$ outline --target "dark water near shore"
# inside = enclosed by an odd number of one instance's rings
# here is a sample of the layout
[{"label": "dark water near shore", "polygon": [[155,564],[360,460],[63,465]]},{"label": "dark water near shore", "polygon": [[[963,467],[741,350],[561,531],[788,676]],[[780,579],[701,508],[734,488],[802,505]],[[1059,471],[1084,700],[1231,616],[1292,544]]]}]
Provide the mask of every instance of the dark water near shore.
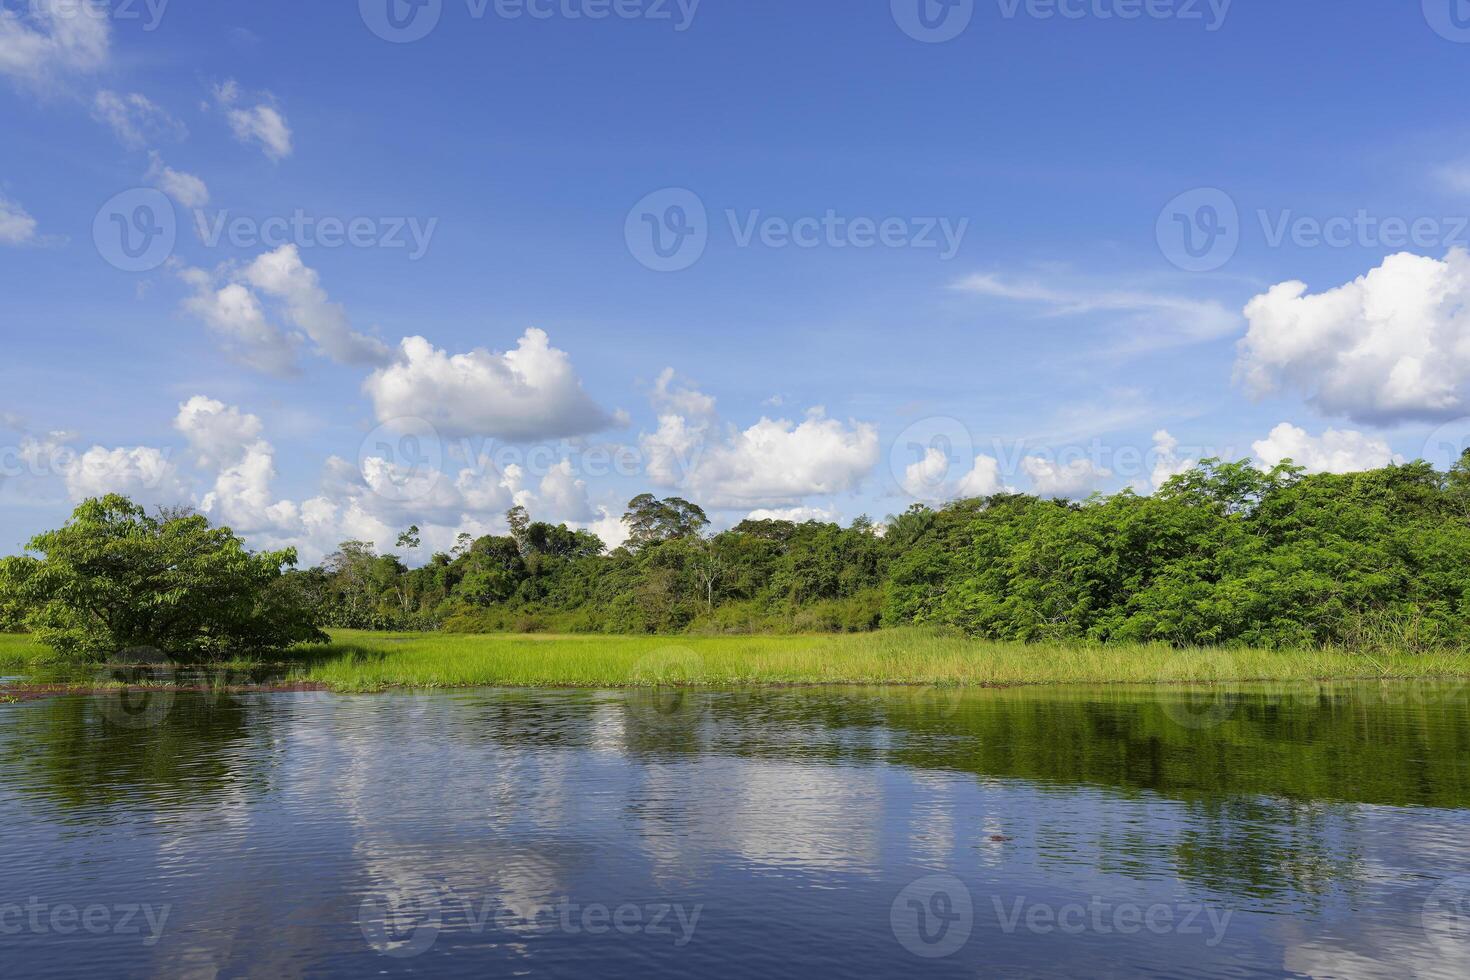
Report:
[{"label": "dark water near shore", "polygon": [[1470,694],[1462,685],[1377,684],[1242,689],[1194,698],[1179,690],[797,690],[671,693],[473,691],[429,695],[175,694],[66,698],[0,707],[0,976],[355,977],[369,974],[484,977],[1161,976],[1470,976]]}]

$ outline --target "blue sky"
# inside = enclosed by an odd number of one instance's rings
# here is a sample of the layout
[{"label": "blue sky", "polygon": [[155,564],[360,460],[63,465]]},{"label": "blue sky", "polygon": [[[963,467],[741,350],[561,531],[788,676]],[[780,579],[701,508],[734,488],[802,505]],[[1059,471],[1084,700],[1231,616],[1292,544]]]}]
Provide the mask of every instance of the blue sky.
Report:
[{"label": "blue sky", "polygon": [[[755,512],[851,518],[1003,487],[1063,495],[1152,486],[1200,455],[1290,457],[1315,469],[1352,469],[1423,456],[1445,463],[1470,428],[1470,259],[1470,132],[1458,99],[1470,54],[1470,6],[1459,0],[1256,3],[1192,0],[767,2],[716,0],[447,0],[344,3],[2,0],[0,24],[0,446],[0,551],[61,520],[78,497],[108,489],[199,506],[261,545],[298,544],[309,561],[346,536],[391,541],[411,521],[444,547],[459,529],[494,531],[510,502],[616,537],[621,504],[641,490],[689,495],[727,524]],[[133,260],[120,250],[122,231],[152,248]]]}]

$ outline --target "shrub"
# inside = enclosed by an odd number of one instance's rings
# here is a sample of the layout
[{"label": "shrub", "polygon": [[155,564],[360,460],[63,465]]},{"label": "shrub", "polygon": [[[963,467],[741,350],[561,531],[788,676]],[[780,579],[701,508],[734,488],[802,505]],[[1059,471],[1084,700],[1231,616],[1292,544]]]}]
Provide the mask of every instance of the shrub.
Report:
[{"label": "shrub", "polygon": [[24,610],[23,623],[47,645],[69,658],[108,658],[141,648],[153,648],[179,659],[210,659],[280,650],[297,644],[326,641],[308,597],[282,576],[297,561],[294,550],[254,554],[227,528],[212,528],[204,517],[193,514],[149,516],[144,509],[118,495],[82,502],[63,528],[38,535],[27,548],[40,555],[9,558],[0,563],[0,606]]}]

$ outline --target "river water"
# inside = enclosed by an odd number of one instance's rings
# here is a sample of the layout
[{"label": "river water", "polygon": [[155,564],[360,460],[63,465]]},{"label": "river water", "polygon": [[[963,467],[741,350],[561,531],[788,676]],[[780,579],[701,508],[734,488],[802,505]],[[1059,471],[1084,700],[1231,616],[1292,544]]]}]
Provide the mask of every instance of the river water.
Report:
[{"label": "river water", "polygon": [[372,696],[168,693],[74,697],[0,706],[0,976],[355,977],[367,975],[595,977],[1169,976],[1465,977],[1470,974],[1470,691],[1462,685],[1404,683],[1186,689],[1073,688],[990,691],[833,689],[631,692],[485,690]]}]

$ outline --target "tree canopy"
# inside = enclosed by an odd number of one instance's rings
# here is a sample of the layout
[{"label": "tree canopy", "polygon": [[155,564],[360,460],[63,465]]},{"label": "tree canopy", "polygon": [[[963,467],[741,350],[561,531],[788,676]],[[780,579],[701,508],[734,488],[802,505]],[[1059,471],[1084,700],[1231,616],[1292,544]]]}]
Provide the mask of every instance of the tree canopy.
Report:
[{"label": "tree canopy", "polygon": [[[1418,650],[1470,643],[1470,459],[1469,455],[1447,473],[1420,462],[1361,473],[1308,475],[1288,464],[1265,470],[1243,461],[1208,460],[1146,497],[1128,491],[1075,503],[1014,494],[956,501],[936,510],[919,504],[878,524],[864,517],[848,525],[751,519],[711,535],[706,512],[686,499],[640,494],[627,506],[628,541],[611,551],[590,531],[536,521],[520,506],[507,514],[508,535],[461,536],[416,569],[364,542],[345,542],[317,568],[295,573],[290,552],[250,556],[226,529],[209,529],[201,518],[148,519],[120,497],[84,504],[67,528],[31,542],[47,558],[8,559],[0,588],[0,612],[76,648],[147,642],[150,634],[177,646],[213,649],[290,640],[289,623],[272,618],[278,599],[246,601],[257,580],[271,583],[264,596],[286,595],[310,606],[300,622],[368,629],[535,630],[606,633],[852,631],[926,623],[989,638],[1020,641],[1159,642],[1177,645],[1382,645]],[[208,563],[173,566],[165,556],[198,548]],[[240,639],[242,623],[277,624],[249,642]],[[420,548],[422,536],[410,527],[400,546]],[[219,602],[215,620],[200,612]]]},{"label": "tree canopy", "polygon": [[628,505],[629,542],[611,553],[551,547],[523,530],[517,547],[485,537],[459,557],[441,556],[417,573],[418,606],[460,629],[537,629],[611,632],[853,630],[927,622],[994,639],[1161,642],[1179,645],[1387,644],[1418,649],[1470,642],[1470,464],[1470,457],[1443,474],[1423,462],[1346,475],[1308,475],[1288,464],[1265,470],[1243,461],[1208,460],[1146,497],[1127,491],[1078,503],[1011,494],[957,501],[937,510],[919,504],[879,525],[863,518],[844,528],[831,523],[747,520],[711,537],[703,510],[679,498],[636,497]]},{"label": "tree canopy", "polygon": [[26,547],[30,554],[0,560],[0,605],[21,625],[62,654],[98,658],[115,657],[146,647],[180,659],[208,659],[278,650],[300,643],[323,641],[314,604],[286,573],[297,563],[294,550],[254,554],[227,528],[213,528],[204,517],[184,512],[153,515],[120,495],[84,501],[62,528],[35,536]]}]

